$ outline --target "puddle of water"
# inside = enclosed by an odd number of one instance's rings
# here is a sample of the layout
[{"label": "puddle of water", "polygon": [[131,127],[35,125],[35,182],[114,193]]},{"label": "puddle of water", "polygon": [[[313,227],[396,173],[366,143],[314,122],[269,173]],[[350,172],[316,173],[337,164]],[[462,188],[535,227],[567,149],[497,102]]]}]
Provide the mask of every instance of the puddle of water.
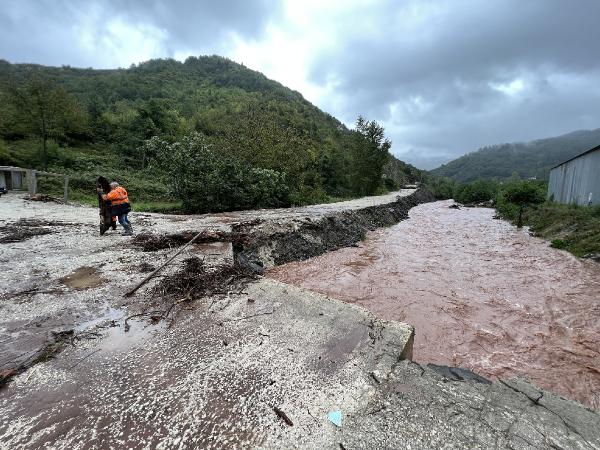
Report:
[{"label": "puddle of water", "polygon": [[481,208],[449,209],[450,201],[419,205],[411,210],[409,219],[391,228],[375,231],[357,248],[343,249],[302,262],[292,263],[273,269],[268,276],[366,307],[383,319],[405,321],[416,327],[414,359],[421,362],[464,367],[491,378],[527,377],[537,385],[600,409],[600,264],[578,259],[565,252],[550,248],[547,242],[529,236],[525,230],[518,230],[506,222],[493,219],[494,210]]},{"label": "puddle of water", "polygon": [[107,306],[105,310],[101,315],[90,320],[85,321],[78,324],[74,328],[76,332],[84,331],[92,328],[100,324],[111,321],[116,321],[121,320],[124,316],[123,310],[117,309]]},{"label": "puddle of water", "polygon": [[83,266],[75,270],[75,271],[59,280],[62,283],[74,289],[81,290],[92,288],[96,287],[105,282],[106,280],[101,277],[99,272],[96,268]]},{"label": "puddle of water", "polygon": [[162,322],[158,324],[149,324],[147,318],[144,320],[143,318],[139,320],[130,320],[128,323],[129,327],[127,333],[122,326],[110,328],[108,329],[99,346],[103,351],[116,352],[126,350],[133,346],[151,338],[153,333],[166,328]]}]

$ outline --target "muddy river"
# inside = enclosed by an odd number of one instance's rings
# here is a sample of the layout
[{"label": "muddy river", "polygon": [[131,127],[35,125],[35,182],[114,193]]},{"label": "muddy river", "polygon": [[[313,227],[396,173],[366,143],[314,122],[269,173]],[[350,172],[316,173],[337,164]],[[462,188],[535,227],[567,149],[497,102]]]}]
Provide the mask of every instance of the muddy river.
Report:
[{"label": "muddy river", "polygon": [[271,270],[270,277],[311,289],[348,302],[362,305],[381,318],[399,320],[412,324],[416,329],[414,355],[415,361],[464,367],[493,379],[523,376],[542,387],[600,410],[600,264],[578,259],[565,252],[550,248],[547,243],[501,220],[495,220],[493,209],[477,208],[449,209],[450,202],[437,202],[418,206],[410,211],[410,218],[393,227],[372,232],[358,248],[346,248],[302,262],[286,264]]}]

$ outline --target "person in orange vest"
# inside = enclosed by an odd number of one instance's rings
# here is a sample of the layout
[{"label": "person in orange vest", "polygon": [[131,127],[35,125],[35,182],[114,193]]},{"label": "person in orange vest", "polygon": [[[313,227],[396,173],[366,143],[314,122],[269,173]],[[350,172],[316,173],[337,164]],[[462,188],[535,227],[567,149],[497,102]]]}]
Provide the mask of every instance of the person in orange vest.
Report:
[{"label": "person in orange vest", "polygon": [[98,190],[104,200],[109,200],[111,203],[111,214],[117,217],[119,222],[123,226],[124,230],[123,235],[128,236],[133,235],[133,230],[131,224],[128,219],[128,214],[131,210],[127,191],[115,181],[110,183],[110,192],[105,194],[100,187]]}]

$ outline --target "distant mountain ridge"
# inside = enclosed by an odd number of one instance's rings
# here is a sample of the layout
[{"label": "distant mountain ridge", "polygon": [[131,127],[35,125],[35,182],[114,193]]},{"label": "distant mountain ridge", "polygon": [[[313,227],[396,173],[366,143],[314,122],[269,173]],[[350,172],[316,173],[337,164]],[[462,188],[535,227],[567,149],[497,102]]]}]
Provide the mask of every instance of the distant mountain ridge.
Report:
[{"label": "distant mountain ridge", "polygon": [[523,178],[535,177],[539,179],[547,179],[551,168],[591,148],[600,144],[600,128],[593,130],[581,130],[550,138],[540,139],[523,143],[508,143],[483,147],[476,151],[463,156],[430,171],[433,175],[447,177],[460,181],[471,181],[482,178],[507,178],[516,172]]}]

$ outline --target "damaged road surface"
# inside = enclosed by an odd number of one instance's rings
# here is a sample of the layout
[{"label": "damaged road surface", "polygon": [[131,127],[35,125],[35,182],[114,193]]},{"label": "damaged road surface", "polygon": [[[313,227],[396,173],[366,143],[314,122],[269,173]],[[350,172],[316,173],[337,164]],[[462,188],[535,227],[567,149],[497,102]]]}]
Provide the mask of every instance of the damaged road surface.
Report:
[{"label": "damaged road surface", "polygon": [[[381,321],[362,308],[257,275],[261,269],[290,258],[284,253],[292,246],[297,260],[357,241],[366,230],[402,219],[403,211],[426,199],[404,191],[400,201],[393,195],[345,203],[286,210],[259,211],[202,216],[130,215],[136,230],[157,235],[169,235],[210,230],[215,236],[244,235],[245,239],[194,245],[131,298],[122,295],[166,260],[178,243],[176,239],[164,247],[158,239],[145,249],[116,233],[97,236],[95,209],[51,204],[28,204],[14,194],[2,198],[0,225],[5,228],[19,218],[75,223],[54,233],[35,235],[23,241],[0,244],[2,265],[11,269],[0,273],[0,371],[16,370],[0,390],[0,448],[332,448],[600,448],[600,418],[597,413],[517,380],[491,383],[466,371],[420,366],[410,361],[414,329],[404,323]],[[50,344],[56,352],[30,361]],[[246,263],[243,269],[233,266],[234,259]],[[342,224],[340,235],[330,223]]]}]

